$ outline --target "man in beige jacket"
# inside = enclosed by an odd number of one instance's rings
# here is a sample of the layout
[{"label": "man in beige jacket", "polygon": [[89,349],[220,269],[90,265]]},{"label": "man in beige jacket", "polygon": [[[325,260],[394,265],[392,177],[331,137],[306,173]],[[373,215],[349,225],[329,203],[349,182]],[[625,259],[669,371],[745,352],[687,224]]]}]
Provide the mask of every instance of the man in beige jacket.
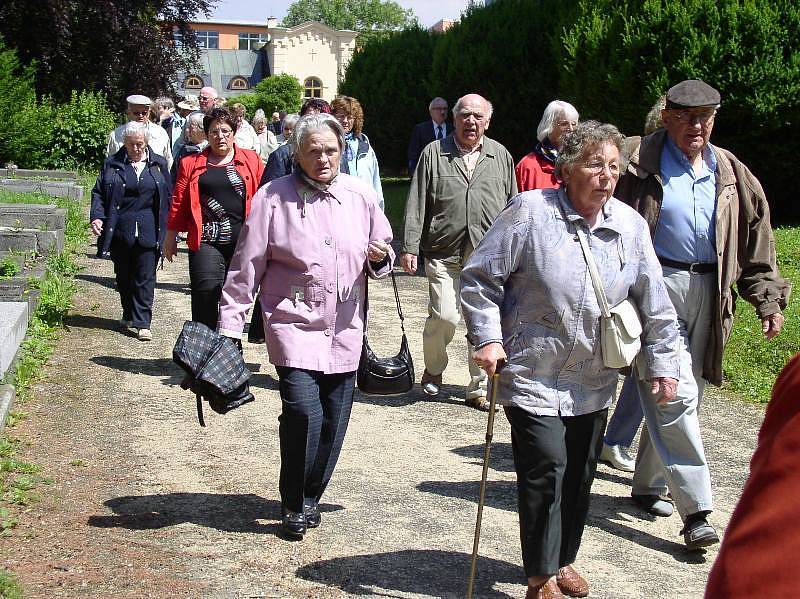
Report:
[{"label": "man in beige jacket", "polygon": [[[513,158],[502,145],[484,135],[492,117],[492,105],[478,94],[468,94],[458,100],[453,110],[455,129],[453,134],[429,144],[423,151],[414,173],[406,206],[405,233],[400,262],[405,271],[412,274],[417,270],[419,253],[424,253],[426,274],[429,284],[429,313],[423,332],[423,348],[425,367],[421,382],[423,391],[431,397],[439,395],[443,372],[448,364],[447,346],[453,337],[460,318],[459,306],[460,272],[462,266],[508,201],[516,192]],[[471,360],[471,348],[467,347],[470,379],[466,395],[466,404],[487,411],[486,376]]]}]

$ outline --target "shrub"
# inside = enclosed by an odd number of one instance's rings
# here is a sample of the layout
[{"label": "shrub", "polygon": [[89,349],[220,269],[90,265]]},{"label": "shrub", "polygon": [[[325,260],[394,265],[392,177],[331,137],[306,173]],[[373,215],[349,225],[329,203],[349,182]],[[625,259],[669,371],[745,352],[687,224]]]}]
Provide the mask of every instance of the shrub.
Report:
[{"label": "shrub", "polygon": [[266,77],[254,87],[252,93],[243,94],[230,99],[229,101],[242,103],[247,109],[248,118],[251,118],[257,109],[261,108],[268,117],[274,112],[285,111],[289,113],[298,113],[302,103],[303,87],[294,76],[285,74]]},{"label": "shrub", "polygon": [[[69,102],[55,107],[52,111],[50,151],[41,164],[46,168],[77,169],[96,170],[105,158],[109,133],[117,126],[117,117],[109,110],[104,94],[88,91],[73,91]],[[46,99],[43,104],[50,102]]]},{"label": "shrub", "polygon": [[377,154],[382,172],[406,173],[407,164],[407,150],[411,131],[414,124],[429,118],[428,106],[433,96],[447,96],[443,88],[431,84],[428,80],[431,70],[434,47],[439,35],[415,27],[369,43],[363,51],[355,54],[348,65],[344,80],[339,87],[340,93],[358,98],[364,112],[364,131],[368,136]]}]

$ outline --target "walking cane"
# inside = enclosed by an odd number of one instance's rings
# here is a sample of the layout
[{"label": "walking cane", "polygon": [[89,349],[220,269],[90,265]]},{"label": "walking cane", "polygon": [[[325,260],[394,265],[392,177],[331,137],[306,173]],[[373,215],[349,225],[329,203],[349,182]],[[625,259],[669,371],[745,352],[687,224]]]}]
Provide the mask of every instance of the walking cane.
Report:
[{"label": "walking cane", "polygon": [[470,569],[466,594],[466,599],[472,599],[473,595],[473,587],[477,564],[478,551],[483,508],[485,499],[485,494],[493,430],[496,400],[496,391],[500,371],[504,365],[504,361],[499,360],[496,365],[495,372],[491,378],[489,393],[489,408],[483,460],[482,476],[480,486],[478,506]]}]

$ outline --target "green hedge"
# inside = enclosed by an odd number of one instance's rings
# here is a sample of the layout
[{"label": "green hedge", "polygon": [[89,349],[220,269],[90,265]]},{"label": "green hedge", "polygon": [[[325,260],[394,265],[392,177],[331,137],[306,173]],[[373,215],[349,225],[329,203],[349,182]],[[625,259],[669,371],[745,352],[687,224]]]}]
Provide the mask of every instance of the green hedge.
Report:
[{"label": "green hedge", "polygon": [[794,201],[794,162],[800,148],[800,5],[790,0],[591,0],[560,2],[549,0],[504,0],[484,8],[473,6],[459,24],[439,36],[414,29],[366,46],[351,62],[340,89],[359,98],[367,116],[366,131],[374,141],[383,170],[403,171],[408,135],[413,124],[425,118],[429,99],[440,94],[451,102],[467,92],[479,92],[493,102],[495,111],[488,134],[505,145],[518,160],[535,144],[535,128],[548,101],[558,98],[574,103],[583,118],[595,118],[616,124],[628,135],[640,134],[649,108],[669,86],[685,78],[702,78],[722,92],[722,105],[712,140],[734,152],[748,164],[764,185],[777,221],[800,217],[800,204]]}]

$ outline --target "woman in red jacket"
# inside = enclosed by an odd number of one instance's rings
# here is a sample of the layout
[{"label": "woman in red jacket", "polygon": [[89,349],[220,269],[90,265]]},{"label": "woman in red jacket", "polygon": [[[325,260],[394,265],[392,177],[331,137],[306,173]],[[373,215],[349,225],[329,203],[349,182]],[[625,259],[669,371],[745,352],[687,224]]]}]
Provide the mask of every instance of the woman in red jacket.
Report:
[{"label": "woman in red jacket", "polygon": [[576,128],[579,116],[575,107],[567,102],[559,100],[554,100],[547,105],[537,129],[538,142],[533,151],[520,160],[515,169],[515,174],[519,193],[536,189],[558,188],[559,184],[554,172],[555,164],[562,135],[571,132]]},{"label": "woman in red jacket", "polygon": [[257,190],[264,166],[257,152],[236,147],[234,140],[238,122],[228,110],[217,108],[204,117],[204,128],[209,145],[202,153],[186,156],[181,163],[173,193],[172,206],[167,223],[168,228],[164,245],[164,257],[171,262],[177,252],[176,237],[178,231],[188,231],[188,236],[192,320],[205,324],[212,329],[216,329],[218,305],[222,287],[243,224],[250,210],[250,200]]}]

